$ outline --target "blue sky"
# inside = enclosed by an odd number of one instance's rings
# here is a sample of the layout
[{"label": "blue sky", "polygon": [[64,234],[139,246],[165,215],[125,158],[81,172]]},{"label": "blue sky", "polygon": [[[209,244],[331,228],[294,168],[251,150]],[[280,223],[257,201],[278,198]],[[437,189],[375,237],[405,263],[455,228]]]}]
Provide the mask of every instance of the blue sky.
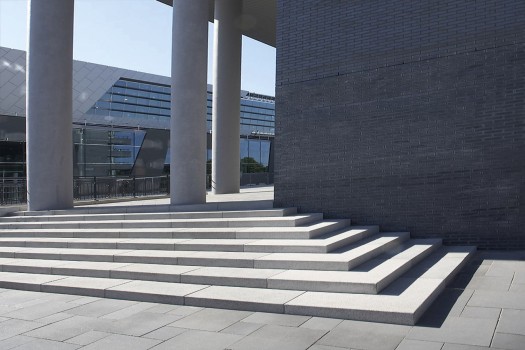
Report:
[{"label": "blue sky", "polygon": [[[155,0],[75,0],[74,59],[168,76],[171,68],[171,8]],[[274,96],[275,86],[275,49],[271,47],[243,36],[242,89]],[[26,50],[27,0],[0,0],[0,46]],[[208,83],[211,83],[212,49],[213,43],[213,25],[209,25]]]}]

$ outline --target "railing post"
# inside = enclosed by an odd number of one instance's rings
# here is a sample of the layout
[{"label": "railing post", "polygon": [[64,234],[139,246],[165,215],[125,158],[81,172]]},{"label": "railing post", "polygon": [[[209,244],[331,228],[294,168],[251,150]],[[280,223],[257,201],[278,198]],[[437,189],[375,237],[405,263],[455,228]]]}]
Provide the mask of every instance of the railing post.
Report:
[{"label": "railing post", "polygon": [[94,179],[93,184],[93,195],[95,202],[97,199],[97,180],[95,175],[93,178]]}]

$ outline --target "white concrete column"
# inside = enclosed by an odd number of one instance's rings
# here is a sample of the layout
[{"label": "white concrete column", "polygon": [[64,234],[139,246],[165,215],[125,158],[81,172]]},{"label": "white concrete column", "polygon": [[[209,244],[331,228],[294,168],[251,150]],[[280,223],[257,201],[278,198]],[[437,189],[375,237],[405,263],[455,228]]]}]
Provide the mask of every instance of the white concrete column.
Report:
[{"label": "white concrete column", "polygon": [[27,89],[26,99],[27,163],[28,210],[64,209],[73,207],[73,157],[72,134],[72,77],[74,0],[32,0],[29,2],[28,17]]},{"label": "white concrete column", "polygon": [[175,205],[188,204],[198,204],[206,202],[206,119],[208,20],[209,0],[173,0],[172,56],[172,88],[170,152],[170,175],[171,204]]},{"label": "white concrete column", "polygon": [[241,0],[215,0],[214,45],[213,80],[213,119],[212,142],[212,187],[213,193],[239,193],[240,181],[240,148],[239,144],[240,124],[240,89],[241,67],[242,35],[239,27],[242,7]]}]

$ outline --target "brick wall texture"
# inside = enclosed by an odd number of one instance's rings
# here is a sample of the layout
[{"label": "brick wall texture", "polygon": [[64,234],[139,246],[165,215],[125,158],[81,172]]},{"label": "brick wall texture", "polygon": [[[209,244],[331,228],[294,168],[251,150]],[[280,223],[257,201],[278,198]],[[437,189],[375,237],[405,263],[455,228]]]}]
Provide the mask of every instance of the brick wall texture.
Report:
[{"label": "brick wall texture", "polygon": [[277,206],[296,206],[303,212],[322,212],[330,218],[351,218],[354,224],[379,224],[383,231],[410,231],[413,237],[441,237],[449,244],[474,244],[483,249],[525,249],[525,0],[278,0],[275,179],[275,200]]}]

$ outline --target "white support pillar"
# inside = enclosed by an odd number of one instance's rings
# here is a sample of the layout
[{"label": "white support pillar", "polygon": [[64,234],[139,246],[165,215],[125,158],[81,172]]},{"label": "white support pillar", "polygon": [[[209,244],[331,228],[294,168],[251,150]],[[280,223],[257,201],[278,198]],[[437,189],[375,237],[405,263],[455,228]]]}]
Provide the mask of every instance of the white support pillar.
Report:
[{"label": "white support pillar", "polygon": [[173,0],[172,55],[172,87],[170,157],[171,162],[170,167],[171,181],[170,179],[171,204],[175,205],[188,204],[200,204],[206,202],[206,119],[208,22],[209,0]]},{"label": "white support pillar", "polygon": [[73,154],[72,131],[72,77],[74,4],[74,0],[31,0],[29,3],[28,18],[27,87],[26,101],[27,169],[28,210],[66,209],[73,207]]},{"label": "white support pillar", "polygon": [[212,142],[212,192],[218,194],[239,192],[240,182],[240,148],[239,144],[240,126],[240,90],[241,68],[242,35],[239,26],[242,7],[241,0],[215,0],[214,45],[213,80],[213,119]]}]

